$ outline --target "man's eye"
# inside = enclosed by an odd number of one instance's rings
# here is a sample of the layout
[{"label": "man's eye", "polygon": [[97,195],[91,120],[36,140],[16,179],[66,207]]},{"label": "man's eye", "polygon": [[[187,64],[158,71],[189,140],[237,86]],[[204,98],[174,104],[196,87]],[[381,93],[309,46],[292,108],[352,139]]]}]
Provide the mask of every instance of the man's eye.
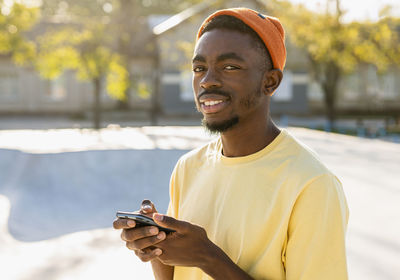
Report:
[{"label": "man's eye", "polygon": [[226,70],[235,70],[240,68],[237,67],[232,65],[228,65],[223,68]]},{"label": "man's eye", "polygon": [[204,67],[198,66],[193,68],[193,72],[199,72],[204,71]]}]

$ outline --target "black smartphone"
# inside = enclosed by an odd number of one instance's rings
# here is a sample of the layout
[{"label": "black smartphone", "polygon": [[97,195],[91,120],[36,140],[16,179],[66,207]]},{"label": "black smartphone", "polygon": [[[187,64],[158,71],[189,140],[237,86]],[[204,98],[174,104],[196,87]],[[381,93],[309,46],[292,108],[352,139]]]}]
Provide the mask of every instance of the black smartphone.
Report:
[{"label": "black smartphone", "polygon": [[160,231],[163,231],[167,233],[174,232],[176,231],[174,230],[162,227],[155,223],[153,219],[144,215],[138,214],[139,213],[129,212],[117,211],[116,216],[119,218],[131,219],[135,221],[136,223],[136,227],[147,226],[154,226],[158,227]]}]

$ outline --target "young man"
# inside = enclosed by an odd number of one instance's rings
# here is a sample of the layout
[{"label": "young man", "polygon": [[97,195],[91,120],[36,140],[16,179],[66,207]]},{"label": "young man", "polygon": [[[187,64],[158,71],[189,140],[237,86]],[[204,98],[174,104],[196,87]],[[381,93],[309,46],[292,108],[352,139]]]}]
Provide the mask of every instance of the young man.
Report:
[{"label": "young man", "polygon": [[218,11],[207,18],[200,28],[193,58],[193,86],[197,108],[204,115],[203,124],[208,130],[220,133],[220,138],[183,156],[178,162],[172,174],[170,185],[170,203],[167,215],[158,214],[150,201],[144,201],[141,212],[152,216],[158,224],[176,231],[167,235],[155,227],[135,227],[135,222],[119,219],[114,222],[114,228],[123,229],[121,237],[142,261],[151,261],[156,279],[312,279],[347,279],[345,247],[345,233],[348,216],[347,206],[340,182],[316,157],[313,152],[293,138],[289,133],[276,127],[269,115],[269,99],[281,82],[286,58],[283,29],[278,19],[266,16],[245,8],[237,8]]}]

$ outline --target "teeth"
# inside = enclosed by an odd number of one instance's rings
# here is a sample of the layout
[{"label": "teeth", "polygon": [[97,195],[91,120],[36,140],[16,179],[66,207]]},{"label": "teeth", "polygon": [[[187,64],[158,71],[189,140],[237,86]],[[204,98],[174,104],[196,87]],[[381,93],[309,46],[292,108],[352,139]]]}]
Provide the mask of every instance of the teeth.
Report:
[{"label": "teeth", "polygon": [[206,101],[203,103],[207,106],[211,106],[224,102],[220,100],[216,101]]}]

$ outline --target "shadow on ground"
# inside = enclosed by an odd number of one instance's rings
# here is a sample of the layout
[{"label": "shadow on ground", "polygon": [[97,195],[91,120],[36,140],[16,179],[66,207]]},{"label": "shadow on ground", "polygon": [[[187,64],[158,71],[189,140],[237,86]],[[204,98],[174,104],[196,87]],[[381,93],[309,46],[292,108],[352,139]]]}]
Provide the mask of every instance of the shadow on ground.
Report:
[{"label": "shadow on ground", "polygon": [[136,210],[144,197],[153,200],[160,212],[165,212],[167,208],[169,199],[168,190],[170,175],[176,162],[181,155],[188,150],[116,150],[73,152],[49,154],[32,154],[14,150],[0,149],[0,194],[7,196],[10,201],[11,207],[8,223],[9,233],[17,240],[26,242],[41,241],[74,232],[99,228],[110,227],[114,219],[116,210]]}]

